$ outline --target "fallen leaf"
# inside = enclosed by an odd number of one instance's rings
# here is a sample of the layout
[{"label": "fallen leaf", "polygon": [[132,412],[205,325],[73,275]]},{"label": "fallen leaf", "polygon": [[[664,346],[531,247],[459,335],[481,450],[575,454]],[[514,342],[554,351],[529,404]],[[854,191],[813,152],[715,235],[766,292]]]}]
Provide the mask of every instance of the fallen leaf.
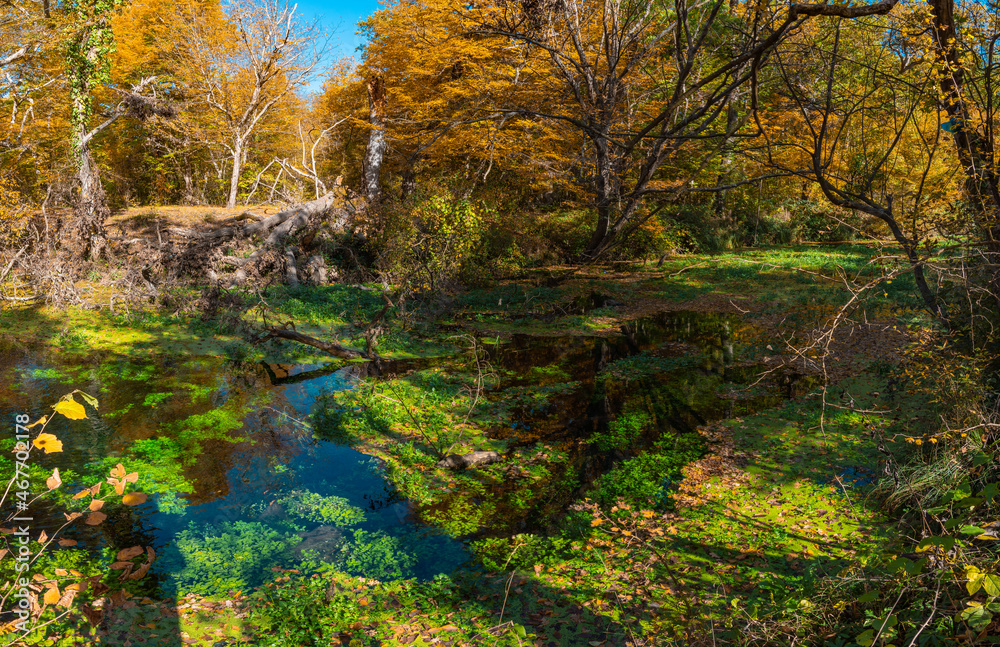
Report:
[{"label": "fallen leaf", "polygon": [[135,546],[118,551],[116,559],[120,561],[129,560],[145,552],[144,548],[140,546]]}]

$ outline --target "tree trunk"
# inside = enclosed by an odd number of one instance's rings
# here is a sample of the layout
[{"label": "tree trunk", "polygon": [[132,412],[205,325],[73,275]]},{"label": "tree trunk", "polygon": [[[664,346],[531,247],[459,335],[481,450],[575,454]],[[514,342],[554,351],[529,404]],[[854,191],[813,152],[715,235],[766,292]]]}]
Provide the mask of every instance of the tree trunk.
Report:
[{"label": "tree trunk", "polygon": [[370,119],[371,129],[363,166],[363,179],[365,196],[370,206],[377,204],[381,196],[380,174],[386,147],[384,124],[385,98],[384,79],[380,76],[375,76],[369,80],[367,87],[370,109]]},{"label": "tree trunk", "polygon": [[[732,168],[735,138],[734,134],[738,124],[738,111],[734,96],[730,96],[727,108],[727,136],[723,145],[723,151],[720,171],[717,177],[717,186],[723,186],[728,183]],[[715,193],[713,200],[713,210],[716,217],[721,221],[728,220],[731,213],[729,206],[729,189],[724,189]]]},{"label": "tree trunk", "polygon": [[608,144],[608,138],[603,136],[592,137],[595,148],[595,161],[597,169],[596,188],[596,203],[597,221],[590,241],[583,255],[586,259],[594,259],[605,249],[610,241],[609,236],[609,229],[614,205],[617,200],[617,186],[612,167],[611,155]]},{"label": "tree trunk", "polygon": [[993,168],[994,156],[993,143],[988,136],[984,136],[970,123],[970,112],[964,98],[964,72],[954,14],[954,0],[927,0],[932,13],[936,51],[941,66],[951,72],[939,74],[939,88],[944,108],[954,124],[953,135],[955,147],[966,176],[966,193],[984,229],[989,232],[986,242],[986,258],[990,277],[989,288],[996,309],[1000,314],[1000,182]]},{"label": "tree trunk", "polygon": [[71,238],[74,256],[81,259],[98,260],[103,254],[107,245],[107,237],[104,225],[105,220],[109,213],[98,169],[91,154],[87,129],[87,121],[89,96],[89,92],[78,92],[73,106],[74,122],[74,140],[73,151],[80,184],[80,193]]},{"label": "tree trunk", "polygon": [[244,153],[244,143],[241,137],[237,137],[233,151],[233,158],[232,173],[230,181],[230,187],[226,207],[230,209],[235,208],[236,203]]}]

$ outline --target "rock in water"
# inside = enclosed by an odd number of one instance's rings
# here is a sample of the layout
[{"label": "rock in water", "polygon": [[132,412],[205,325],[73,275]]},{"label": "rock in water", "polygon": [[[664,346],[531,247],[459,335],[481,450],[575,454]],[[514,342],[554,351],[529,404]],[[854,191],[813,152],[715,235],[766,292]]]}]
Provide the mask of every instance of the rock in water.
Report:
[{"label": "rock in water", "polygon": [[495,451],[479,451],[461,455],[457,454],[452,454],[437,463],[438,468],[455,469],[467,468],[490,464],[501,460],[501,455]]}]

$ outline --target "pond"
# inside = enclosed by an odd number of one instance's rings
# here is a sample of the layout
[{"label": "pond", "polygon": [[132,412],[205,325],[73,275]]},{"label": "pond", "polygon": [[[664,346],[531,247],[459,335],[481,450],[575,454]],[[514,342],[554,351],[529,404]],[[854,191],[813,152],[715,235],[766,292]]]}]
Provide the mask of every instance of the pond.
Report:
[{"label": "pond", "polygon": [[[41,479],[58,466],[65,482],[63,500],[51,502],[37,512],[34,531],[57,529],[71,494],[102,479],[119,462],[139,474],[138,488],[150,495],[146,504],[111,509],[107,521],[98,526],[76,525],[70,535],[94,551],[151,545],[159,555],[149,583],[151,594],[166,596],[190,592],[207,595],[249,590],[271,577],[274,569],[336,569],[372,579],[429,578],[470,563],[469,537],[448,536],[393,487],[380,460],[346,446],[314,437],[310,414],[321,394],[353,388],[359,380],[379,378],[372,364],[293,365],[238,363],[212,357],[157,357],[139,361],[113,356],[71,358],[8,347],[1,350],[0,410],[8,421],[19,412],[38,419],[63,395],[77,388],[98,398],[99,406],[86,420],[69,421],[59,415],[47,428],[64,442],[62,454],[31,453]],[[519,335],[490,347],[490,360],[502,377],[487,399],[516,402],[487,432],[508,441],[507,447],[560,446],[572,486],[541,504],[517,507],[500,504],[475,536],[496,536],[538,529],[556,522],[561,510],[643,449],[681,446],[685,437],[703,452],[695,428],[709,420],[744,414],[775,404],[801,390],[803,383],[787,378],[783,385],[751,386],[761,368],[740,358],[747,350],[747,326],[728,314],[670,313],[625,325],[619,335],[607,337],[546,337]],[[432,365],[434,360],[384,362],[380,372],[403,375]],[[548,397],[511,398],[513,392],[532,394],[548,390]],[[4,449],[13,448],[13,438],[4,438]],[[664,477],[661,490],[668,491],[671,483]]]}]

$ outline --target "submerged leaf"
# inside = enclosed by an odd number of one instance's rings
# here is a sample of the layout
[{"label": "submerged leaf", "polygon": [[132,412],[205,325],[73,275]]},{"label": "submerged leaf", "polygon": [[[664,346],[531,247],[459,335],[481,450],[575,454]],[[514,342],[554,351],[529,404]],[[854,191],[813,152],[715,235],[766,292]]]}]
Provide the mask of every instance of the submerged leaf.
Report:
[{"label": "submerged leaf", "polygon": [[116,557],[118,561],[122,561],[129,560],[144,553],[146,551],[140,546],[134,546],[129,548],[119,551]]},{"label": "submerged leaf", "polygon": [[98,525],[104,521],[108,517],[104,513],[97,511],[90,513],[85,521],[85,524],[90,525]]}]

